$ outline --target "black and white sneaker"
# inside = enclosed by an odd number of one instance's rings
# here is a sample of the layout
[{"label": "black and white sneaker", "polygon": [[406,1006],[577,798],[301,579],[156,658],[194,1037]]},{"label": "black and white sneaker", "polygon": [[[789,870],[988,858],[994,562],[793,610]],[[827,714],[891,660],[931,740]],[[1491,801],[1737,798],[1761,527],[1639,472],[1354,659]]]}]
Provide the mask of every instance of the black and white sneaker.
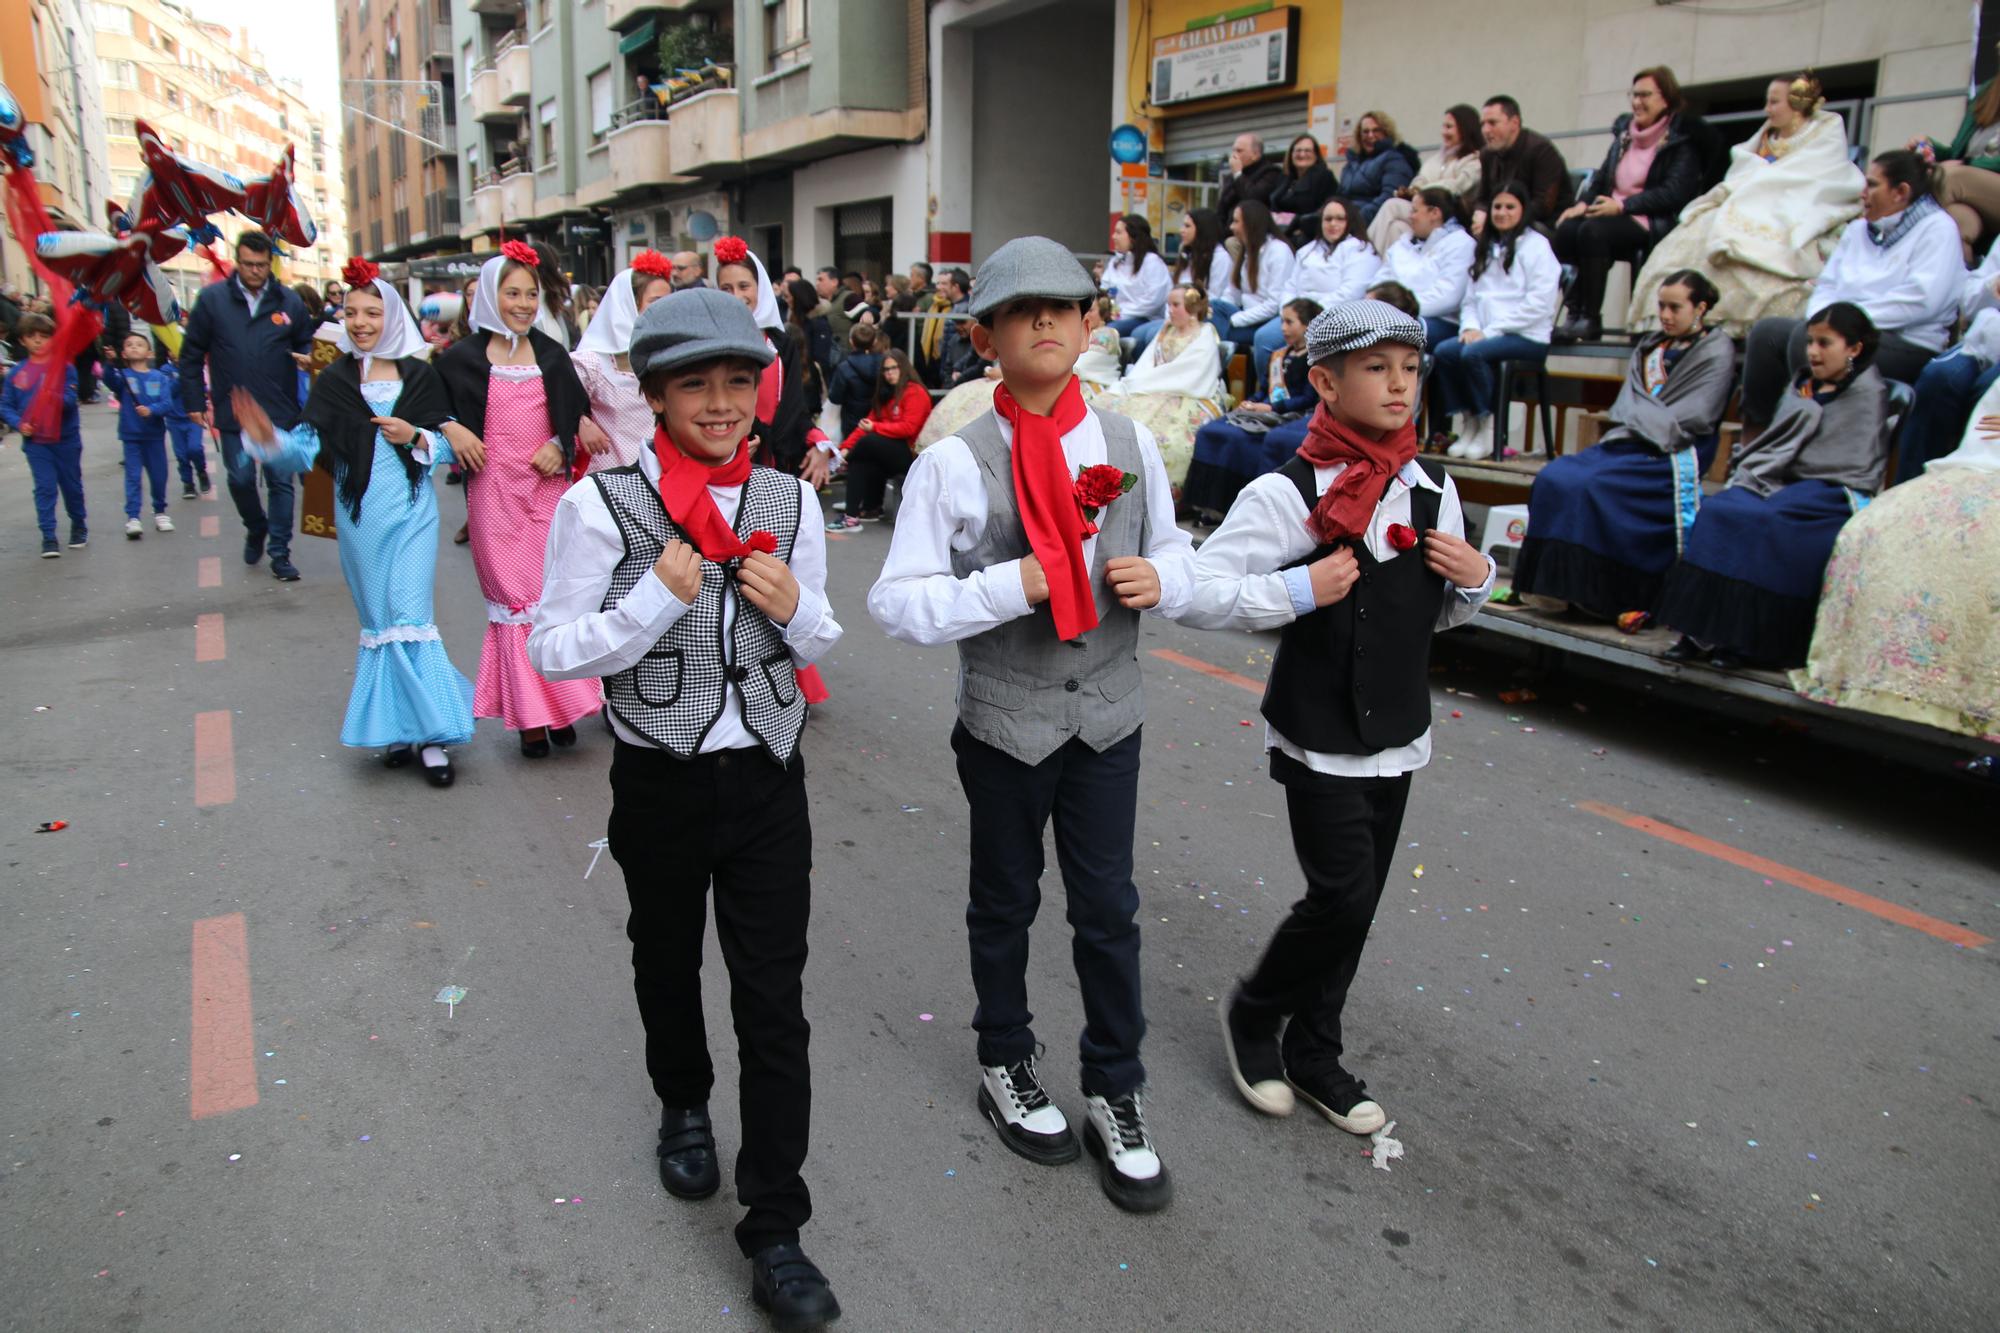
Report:
[{"label": "black and white sneaker", "polygon": [[1218,1002],[1226,1055],[1234,1085],[1247,1102],[1262,1113],[1276,1117],[1290,1116],[1295,1108],[1294,1092],[1286,1081],[1276,1026],[1252,1022],[1238,1002],[1241,987]]},{"label": "black and white sneaker", "polygon": [[1376,1102],[1368,1097],[1365,1083],[1337,1065],[1331,1071],[1312,1073],[1287,1072],[1287,1081],[1299,1099],[1338,1128],[1358,1136],[1368,1136],[1387,1124],[1386,1112]]},{"label": "black and white sneaker", "polygon": [[1105,1193],[1118,1206],[1131,1212],[1151,1212],[1163,1209],[1171,1202],[1173,1191],[1170,1175],[1158,1155],[1144,1123],[1140,1092],[1135,1091],[1113,1100],[1093,1095],[1086,1099],[1085,1145],[1100,1162],[1100,1180]]},{"label": "black and white sneaker", "polygon": [[982,1113],[994,1126],[1004,1144],[1020,1156],[1042,1165],[1061,1165],[1077,1160],[1080,1147],[1061,1110],[1052,1103],[1038,1079],[1033,1055],[1013,1065],[983,1067],[977,1102]]}]

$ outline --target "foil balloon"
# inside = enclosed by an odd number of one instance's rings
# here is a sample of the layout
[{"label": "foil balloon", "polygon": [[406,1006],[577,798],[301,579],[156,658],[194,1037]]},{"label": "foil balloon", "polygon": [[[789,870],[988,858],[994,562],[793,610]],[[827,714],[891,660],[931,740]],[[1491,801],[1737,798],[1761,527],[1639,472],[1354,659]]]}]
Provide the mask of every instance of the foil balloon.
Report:
[{"label": "foil balloon", "polygon": [[26,170],[34,165],[34,153],[26,139],[27,123],[19,103],[4,86],[0,86],[0,157],[4,157],[11,166]]},{"label": "foil balloon", "polygon": [[246,187],[238,177],[172,152],[147,121],[135,121],[135,130],[146,169],[129,210],[140,224],[155,219],[164,227],[186,226],[193,243],[211,243],[220,239],[220,231],[208,221],[210,215],[242,210],[246,203]]},{"label": "foil balloon", "polygon": [[437,325],[449,325],[457,321],[464,309],[464,301],[460,294],[452,292],[434,292],[424,296],[418,305],[416,313],[419,319]]},{"label": "foil balloon", "polygon": [[152,232],[143,229],[120,238],[92,232],[58,231],[44,233],[35,239],[36,260],[65,277],[76,289],[77,299],[105,308],[114,302],[125,306],[147,324],[166,324],[176,319],[177,304],[172,291],[151,254]]},{"label": "foil balloon", "polygon": [[289,144],[268,176],[253,179],[245,183],[246,200],[241,210],[270,236],[303,247],[314,245],[318,231],[295,188],[295,149]]}]

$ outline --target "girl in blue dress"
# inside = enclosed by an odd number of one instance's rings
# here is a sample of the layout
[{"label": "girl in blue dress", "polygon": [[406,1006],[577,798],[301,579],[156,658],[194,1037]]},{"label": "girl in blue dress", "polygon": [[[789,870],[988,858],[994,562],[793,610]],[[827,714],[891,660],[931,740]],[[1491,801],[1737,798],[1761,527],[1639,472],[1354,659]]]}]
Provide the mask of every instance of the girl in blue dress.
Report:
[{"label": "girl in blue dress", "polygon": [[[395,288],[379,279],[377,266],[360,259],[350,263],[339,345],[344,355],[319,374],[297,428],[280,431],[240,389],[233,397],[245,444],[267,467],[297,474],[317,464],[333,477],[337,488],[336,527],[342,567],[361,623],[355,678],[341,734],[343,746],[386,749],[385,764],[401,768],[419,751],[423,770],[433,786],[449,787],[455,777],[445,746],[469,742],[474,730],[470,683],[449,661],[432,614],[439,517],[430,472],[455,458],[440,428],[450,416],[443,384],[420,355],[427,346]],[[456,461],[476,472],[484,459],[460,455]]]}]

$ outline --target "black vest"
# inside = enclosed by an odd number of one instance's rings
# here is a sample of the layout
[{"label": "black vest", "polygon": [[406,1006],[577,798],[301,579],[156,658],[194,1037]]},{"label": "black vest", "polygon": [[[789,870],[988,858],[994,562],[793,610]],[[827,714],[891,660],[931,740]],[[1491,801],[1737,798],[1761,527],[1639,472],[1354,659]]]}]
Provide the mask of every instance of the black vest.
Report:
[{"label": "black vest", "polygon": [[[1260,710],[1287,740],[1310,751],[1331,754],[1370,754],[1411,743],[1430,727],[1432,713],[1427,675],[1432,641],[1447,582],[1424,565],[1422,543],[1383,562],[1376,562],[1360,539],[1319,547],[1293,565],[1310,564],[1345,544],[1352,549],[1361,574],[1344,599],[1303,616],[1284,629]],[[1315,468],[1307,459],[1295,457],[1278,470],[1297,487],[1309,512],[1318,504]],[[1437,526],[1441,493],[1417,486],[1411,492],[1412,524],[1420,534]],[[1441,469],[1427,460],[1418,461],[1432,480],[1441,480]]]}]

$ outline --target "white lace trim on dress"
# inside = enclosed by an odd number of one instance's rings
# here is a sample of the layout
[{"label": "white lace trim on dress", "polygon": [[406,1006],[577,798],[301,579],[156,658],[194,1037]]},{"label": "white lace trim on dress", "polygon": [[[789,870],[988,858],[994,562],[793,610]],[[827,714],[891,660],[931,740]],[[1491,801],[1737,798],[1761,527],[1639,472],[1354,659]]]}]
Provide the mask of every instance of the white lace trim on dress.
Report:
[{"label": "white lace trim on dress", "polygon": [[417,642],[438,641],[441,637],[439,630],[434,624],[418,625],[396,625],[378,632],[362,630],[359,635],[359,644],[362,649],[377,648],[392,642]]},{"label": "white lace trim on dress", "polygon": [[505,605],[488,601],[486,605],[489,623],[498,624],[514,624],[527,625],[531,624],[539,603],[531,604],[517,611]]}]

